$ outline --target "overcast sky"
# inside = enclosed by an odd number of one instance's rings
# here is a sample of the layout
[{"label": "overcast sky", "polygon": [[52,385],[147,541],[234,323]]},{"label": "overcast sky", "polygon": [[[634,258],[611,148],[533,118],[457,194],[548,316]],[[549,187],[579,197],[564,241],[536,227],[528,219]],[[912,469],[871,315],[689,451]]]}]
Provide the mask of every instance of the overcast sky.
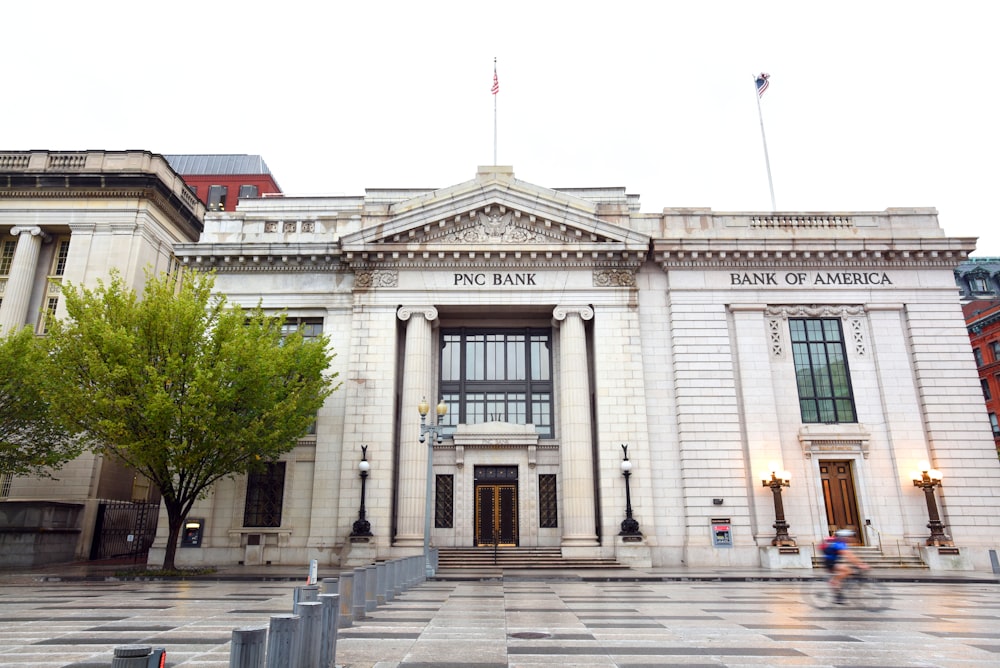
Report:
[{"label": "overcast sky", "polygon": [[[1000,185],[1000,44],[997,2],[668,2],[508,0],[492,2],[176,0],[164,3],[60,0],[10,3],[1,14],[7,65],[2,79],[4,134],[0,149],[144,149],[159,153],[260,153],[287,194],[362,194],[366,187],[444,187],[473,178],[477,166],[494,163],[494,101],[497,108],[497,164],[513,165],[517,178],[548,187],[622,186],[641,196],[642,210],[696,206],[722,211],[765,211],[772,208],[752,74],[772,75],[761,105],[778,211],[881,211],[888,207],[936,207],[947,235],[979,238],[977,256],[1000,256],[1000,213],[995,196]],[[490,92],[495,57],[500,86],[496,100]]]}]

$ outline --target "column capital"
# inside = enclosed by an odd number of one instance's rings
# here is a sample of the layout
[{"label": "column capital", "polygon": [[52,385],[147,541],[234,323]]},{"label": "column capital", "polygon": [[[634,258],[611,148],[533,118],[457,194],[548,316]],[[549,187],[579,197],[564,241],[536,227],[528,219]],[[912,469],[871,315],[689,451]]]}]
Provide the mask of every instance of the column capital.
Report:
[{"label": "column capital", "polygon": [[49,241],[52,238],[47,234],[38,226],[15,226],[10,229],[10,234],[13,236],[18,236],[23,233],[33,236],[41,236],[43,242]]},{"label": "column capital", "polygon": [[565,320],[568,315],[573,314],[579,315],[582,320],[591,320],[594,316],[594,311],[591,307],[584,305],[558,305],[553,312],[553,317],[558,321]]},{"label": "column capital", "polygon": [[432,322],[438,318],[438,311],[434,306],[428,305],[418,305],[416,306],[403,306],[398,309],[397,316],[400,320],[407,321],[414,314],[418,314],[423,315],[428,322]]}]

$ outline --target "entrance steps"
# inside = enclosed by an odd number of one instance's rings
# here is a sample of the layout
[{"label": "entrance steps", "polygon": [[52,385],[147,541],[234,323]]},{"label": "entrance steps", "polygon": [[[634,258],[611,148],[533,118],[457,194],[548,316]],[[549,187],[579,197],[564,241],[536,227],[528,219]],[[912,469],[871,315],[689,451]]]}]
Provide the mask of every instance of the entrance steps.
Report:
[{"label": "entrance steps", "polygon": [[[927,569],[928,567],[917,554],[905,555],[886,555],[877,547],[854,546],[850,549],[866,564],[872,568],[904,568]],[[813,559],[813,567],[823,567],[823,556],[821,546],[816,545]]]},{"label": "entrance steps", "polygon": [[493,547],[439,547],[438,552],[438,570],[475,569],[559,569],[567,570],[580,569],[623,568],[614,558],[599,558],[563,557],[560,547],[506,547],[494,549]]}]

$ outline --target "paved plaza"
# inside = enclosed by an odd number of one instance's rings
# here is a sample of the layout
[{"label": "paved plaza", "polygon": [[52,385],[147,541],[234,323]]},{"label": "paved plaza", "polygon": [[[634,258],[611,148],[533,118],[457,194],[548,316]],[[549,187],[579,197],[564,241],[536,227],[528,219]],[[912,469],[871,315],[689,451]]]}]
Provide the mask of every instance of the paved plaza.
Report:
[{"label": "paved plaza", "polygon": [[[891,582],[892,609],[877,613],[848,609],[814,610],[806,600],[807,581],[766,577],[762,576],[625,579],[603,580],[571,574],[545,578],[509,576],[492,579],[430,580],[409,589],[338,633],[337,664],[346,668],[488,668],[546,666],[628,667],[642,666],[900,666],[983,667],[1000,665],[1000,584],[985,579]],[[290,613],[296,580],[188,581],[43,580],[7,577],[0,580],[0,666],[17,668],[109,668],[114,646],[141,644],[167,648],[167,666],[228,668],[229,644],[233,628],[267,624],[271,615]]]}]

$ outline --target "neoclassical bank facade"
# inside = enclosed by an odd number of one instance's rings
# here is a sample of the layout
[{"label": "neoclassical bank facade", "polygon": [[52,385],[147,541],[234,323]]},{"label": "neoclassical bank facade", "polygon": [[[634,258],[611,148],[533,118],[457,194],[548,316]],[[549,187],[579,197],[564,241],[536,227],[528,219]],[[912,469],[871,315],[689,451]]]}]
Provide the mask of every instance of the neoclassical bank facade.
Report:
[{"label": "neoclassical bank facade", "polygon": [[[370,190],[358,197],[274,197],[242,202],[235,213],[207,214],[200,241],[175,245],[174,252],[185,268],[217,272],[216,288],[233,303],[286,311],[291,324],[329,336],[341,385],[318,414],[314,431],[265,473],[222,483],[190,513],[204,526],[200,546],[178,551],[178,564],[284,563],[344,566],[421,552],[427,525],[434,547],[559,547],[566,556],[610,557],[637,566],[805,566],[817,542],[837,528],[854,528],[863,544],[890,554],[917,554],[934,568],[987,568],[1000,540],[1000,470],[952,271],[974,248],[974,239],[945,237],[933,209],[822,213],[720,213],[704,208],[642,213],[638,198],[619,188],[552,189],[518,180],[509,166],[481,167],[470,181],[436,190]],[[940,471],[930,498],[910,477],[919,468]],[[930,512],[938,512],[943,530],[928,547]],[[420,403],[431,406],[425,424],[439,426],[422,441]],[[162,530],[149,559],[157,562],[165,542]],[[788,485],[764,486],[771,469]],[[363,480],[358,470],[363,451],[370,468]],[[448,411],[438,420],[434,406],[441,401]]]}]

